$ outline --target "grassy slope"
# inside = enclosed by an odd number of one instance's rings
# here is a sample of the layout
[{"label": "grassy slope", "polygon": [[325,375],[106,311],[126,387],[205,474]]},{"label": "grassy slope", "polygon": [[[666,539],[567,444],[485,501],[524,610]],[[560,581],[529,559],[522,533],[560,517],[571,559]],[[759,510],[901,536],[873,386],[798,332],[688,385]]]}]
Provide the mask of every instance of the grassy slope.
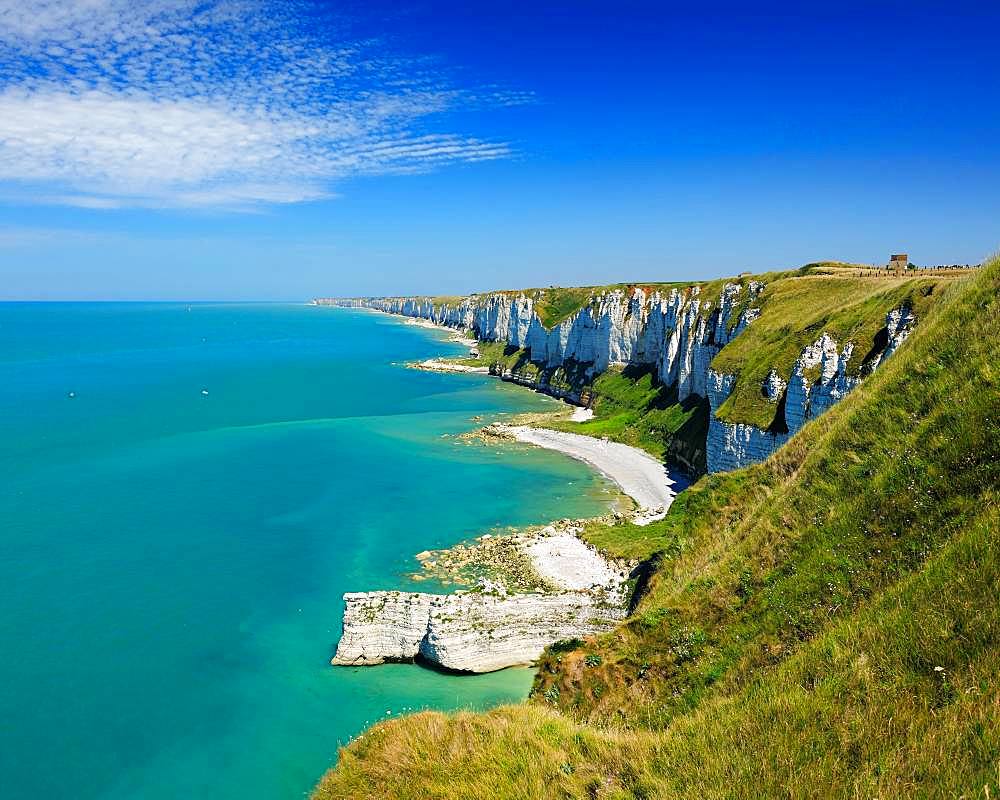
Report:
[{"label": "grassy slope", "polygon": [[712,699],[661,734],[582,725],[542,705],[511,706],[486,714],[445,715],[429,712],[377,726],[341,752],[340,766],[323,779],[316,798],[392,797],[401,800],[424,798],[617,798],[878,797],[996,797],[999,788],[996,764],[1000,749],[997,673],[1000,668],[999,631],[993,603],[1000,575],[994,529],[1000,520],[993,508],[920,572],[856,616],[842,622],[735,696]]},{"label": "grassy slope", "polygon": [[543,325],[550,330],[584,306],[596,290],[590,287],[579,288],[555,288],[547,290],[540,290],[537,294],[534,305],[535,312]]},{"label": "grassy slope", "polygon": [[849,340],[856,344],[848,366],[849,374],[857,375],[863,362],[875,346],[877,333],[884,328],[887,311],[906,305],[916,313],[919,324],[945,287],[956,280],[952,276],[891,278],[885,277],[859,277],[857,270],[834,269],[804,270],[805,274],[770,281],[754,306],[761,308],[761,315],[748,329],[719,352],[712,365],[716,371],[738,375],[732,395],[717,412],[724,421],[752,423],[766,430],[774,420],[777,407],[763,399],[761,386],[772,368],[787,382],[793,366],[804,347],[814,342],[824,332],[830,334],[842,348]]},{"label": "grassy slope", "polygon": [[[746,471],[703,479],[674,506],[666,520],[641,534],[636,552],[658,551],[652,578],[633,618],[613,634],[545,657],[532,702],[480,715],[427,713],[379,725],[341,752],[340,766],[325,778],[316,797],[717,797],[774,796],[813,797],[984,796],[984,785],[996,796],[1000,755],[1000,635],[997,488],[1000,484],[1000,376],[995,360],[1000,327],[1000,265],[994,263],[931,308],[906,346],[858,391],[804,430],[775,457]],[[624,548],[634,532],[624,526],[610,535]]]},{"label": "grassy slope", "polygon": [[594,380],[592,386],[596,399],[593,405],[595,419],[582,423],[564,422],[546,423],[547,427],[599,437],[604,437],[640,448],[663,460],[687,464],[692,472],[704,472],[704,445],[707,433],[709,411],[707,402],[694,398],[684,402],[678,401],[676,392],[660,385],[650,369],[612,367]]}]

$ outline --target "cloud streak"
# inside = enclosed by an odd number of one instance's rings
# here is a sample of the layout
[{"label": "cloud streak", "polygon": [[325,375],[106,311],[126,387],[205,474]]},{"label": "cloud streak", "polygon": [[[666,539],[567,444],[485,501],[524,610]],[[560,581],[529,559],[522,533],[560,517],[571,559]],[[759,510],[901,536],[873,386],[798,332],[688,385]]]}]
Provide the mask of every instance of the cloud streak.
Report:
[{"label": "cloud streak", "polygon": [[428,62],[387,57],[380,43],[353,41],[309,4],[235,0],[196,3],[183,0],[0,0],[0,180],[39,200],[98,209],[124,206],[246,208],[331,197],[336,181],[358,174],[401,174],[425,171],[449,164],[509,158],[511,145],[438,129],[451,112],[471,105],[524,103],[525,96],[493,90],[476,92],[453,88]]}]

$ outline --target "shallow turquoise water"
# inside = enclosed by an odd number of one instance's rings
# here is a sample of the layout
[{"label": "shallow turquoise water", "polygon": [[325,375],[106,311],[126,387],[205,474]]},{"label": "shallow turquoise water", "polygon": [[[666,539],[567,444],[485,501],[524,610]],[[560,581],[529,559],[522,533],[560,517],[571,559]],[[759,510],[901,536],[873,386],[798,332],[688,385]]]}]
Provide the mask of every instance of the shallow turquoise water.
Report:
[{"label": "shallow turquoise water", "polygon": [[475,677],[453,677],[406,664],[351,670],[327,665],[340,631],[343,591],[404,587],[417,551],[451,544],[490,528],[600,512],[611,495],[605,483],[581,464],[552,453],[467,446],[445,436],[473,428],[472,415],[549,408],[552,401],[481,377],[420,373],[393,363],[461,349],[396,319],[364,312],[290,305],[0,304],[0,730],[0,795],[7,800],[68,795],[77,798],[292,798],[306,795],[343,743],[375,719],[413,708],[483,707],[525,696],[532,673],[522,669]]}]

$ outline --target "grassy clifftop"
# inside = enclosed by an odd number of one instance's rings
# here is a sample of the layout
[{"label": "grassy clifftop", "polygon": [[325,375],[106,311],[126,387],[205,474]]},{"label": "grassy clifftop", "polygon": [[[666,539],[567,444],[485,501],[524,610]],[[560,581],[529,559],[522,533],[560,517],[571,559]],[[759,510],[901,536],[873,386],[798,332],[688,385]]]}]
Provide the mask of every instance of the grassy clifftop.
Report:
[{"label": "grassy clifftop", "polygon": [[833,337],[841,348],[849,341],[856,345],[848,364],[848,374],[857,377],[863,363],[878,348],[878,336],[885,326],[886,313],[895,308],[906,307],[915,312],[919,325],[946,286],[957,280],[958,273],[913,277],[865,277],[856,269],[818,267],[767,282],[764,290],[753,304],[762,313],[747,329],[719,352],[712,365],[717,372],[737,374],[737,379],[732,393],[716,414],[724,421],[750,423],[766,429],[773,423],[777,407],[764,400],[761,387],[772,368],[783,380],[788,380],[794,363],[804,348],[826,333]]},{"label": "grassy clifftop", "polygon": [[771,460],[744,471],[703,479],[676,502],[666,520],[640,530],[627,525],[588,532],[611,549],[652,558],[634,616],[610,635],[550,648],[539,669],[532,701],[481,715],[425,713],[378,725],[341,752],[339,765],[318,786],[316,798],[388,797],[495,798],[805,797],[998,796],[1000,751],[1000,611],[995,598],[1000,579],[1000,369],[1000,263],[994,262],[973,276],[943,287],[908,343],[855,393],[805,428]]},{"label": "grassy clifftop", "polygon": [[[786,382],[801,351],[825,333],[833,337],[841,348],[851,341],[855,346],[847,367],[850,376],[859,376],[863,363],[878,351],[888,311],[902,306],[914,311],[919,324],[947,286],[969,274],[964,270],[911,271],[897,277],[868,268],[825,261],[798,269],[724,278],[698,283],[618,284],[592,287],[529,289],[501,293],[531,296],[539,319],[549,330],[591,302],[599,294],[614,290],[630,291],[637,287],[649,291],[689,290],[697,286],[699,300],[716,308],[724,286],[731,282],[745,287],[751,281],[765,283],[764,291],[754,299],[745,290],[730,324],[735,324],[742,310],[753,305],[761,315],[739,336],[721,350],[711,364],[715,371],[737,375],[732,393],[718,411],[719,418],[728,423],[749,423],[766,430],[775,423],[779,405],[768,401],[761,387],[772,369]],[[673,439],[672,432],[654,449],[668,447]]]}]

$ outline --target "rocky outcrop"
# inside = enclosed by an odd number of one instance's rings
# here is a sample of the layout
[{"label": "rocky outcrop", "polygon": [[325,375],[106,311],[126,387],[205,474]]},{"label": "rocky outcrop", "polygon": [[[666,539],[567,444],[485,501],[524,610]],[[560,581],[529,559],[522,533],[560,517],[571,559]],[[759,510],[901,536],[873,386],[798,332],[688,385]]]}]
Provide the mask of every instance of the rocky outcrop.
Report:
[{"label": "rocky outcrop", "polygon": [[707,436],[706,451],[709,472],[729,471],[764,459],[784,443],[788,437],[787,432],[766,431],[754,425],[739,423],[735,424],[725,423],[718,419],[716,412],[732,391],[737,376],[729,374],[721,374],[710,369],[707,382],[707,393],[711,411]]},{"label": "rocky outcrop", "polygon": [[390,662],[412,660],[427,632],[431,603],[440,598],[430,594],[392,591],[348,593],[344,595],[345,606],[342,636],[332,663],[343,665],[374,665]]},{"label": "rocky outcrop", "polygon": [[509,595],[469,593],[443,595],[397,592],[356,593],[345,595],[344,631],[332,663],[336,665],[371,665],[394,661],[409,661],[418,657],[447,669],[475,673],[489,672],[517,665],[528,665],[537,660],[546,646],[558,640],[609,631],[625,617],[625,601],[620,592],[611,590]]},{"label": "rocky outcrop", "polygon": [[719,419],[716,413],[733,390],[736,376],[717,374],[710,365],[720,350],[744,332],[761,313],[755,303],[765,285],[750,280],[744,284],[726,283],[716,301],[703,300],[698,286],[671,290],[617,289],[595,293],[581,309],[547,330],[534,310],[535,299],[523,293],[496,293],[471,296],[456,304],[435,304],[427,298],[369,298],[341,301],[317,301],[366,307],[431,321],[445,326],[471,330],[480,340],[501,341],[530,351],[530,359],[544,370],[537,387],[576,401],[580,394],[548,388],[545,370],[582,366],[586,380],[614,365],[640,365],[654,369],[660,382],[676,389],[679,401],[694,395],[708,399],[711,413],[705,451],[709,473],[739,468],[766,458],[804,424],[846,396],[864,376],[879,366],[905,340],[915,321],[912,311],[900,307],[889,312],[879,348],[858,370],[849,371],[854,343],[839,344],[826,334],[804,349],[787,378],[773,370],[760,390],[775,407],[775,423],[768,429]]},{"label": "rocky outcrop", "polygon": [[576,536],[580,524],[559,527],[549,526],[537,533],[512,537],[514,548],[502,550],[509,556],[528,558],[546,590],[509,594],[502,580],[482,579],[478,591],[460,591],[452,594],[382,591],[346,594],[342,636],[332,664],[359,667],[420,658],[450,670],[478,673],[534,663],[547,645],[560,640],[609,631],[626,616],[627,566],[606,559]]}]

